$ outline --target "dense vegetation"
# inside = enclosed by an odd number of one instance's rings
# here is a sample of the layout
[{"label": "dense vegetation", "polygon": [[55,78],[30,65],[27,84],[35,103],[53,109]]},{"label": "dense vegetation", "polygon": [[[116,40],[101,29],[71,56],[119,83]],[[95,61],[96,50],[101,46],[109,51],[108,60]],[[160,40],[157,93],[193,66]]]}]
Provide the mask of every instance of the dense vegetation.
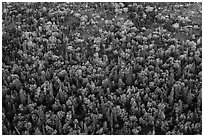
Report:
[{"label": "dense vegetation", "polygon": [[2,63],[2,134],[38,134],[56,135],[75,134],[114,134],[140,134],[202,134],[202,40],[201,3],[3,3],[2,18],[2,50],[3,54]]}]

